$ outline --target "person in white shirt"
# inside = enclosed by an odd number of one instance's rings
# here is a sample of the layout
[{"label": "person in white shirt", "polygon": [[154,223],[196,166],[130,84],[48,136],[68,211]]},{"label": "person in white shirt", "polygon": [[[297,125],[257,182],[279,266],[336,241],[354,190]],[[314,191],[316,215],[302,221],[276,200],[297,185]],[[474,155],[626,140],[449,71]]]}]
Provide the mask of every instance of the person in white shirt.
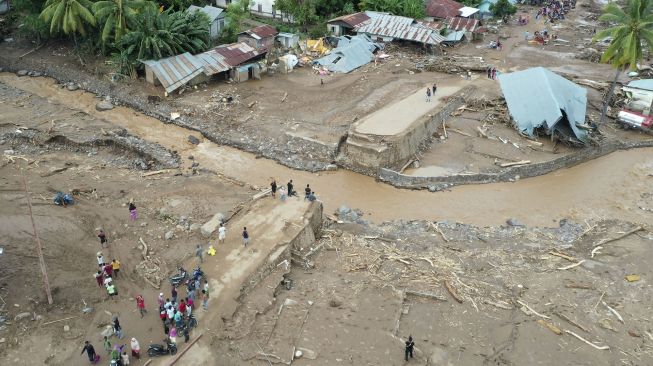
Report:
[{"label": "person in white shirt", "polygon": [[218,235],[219,243],[224,244],[226,236],[226,229],[221,222],[219,229],[218,230]]}]

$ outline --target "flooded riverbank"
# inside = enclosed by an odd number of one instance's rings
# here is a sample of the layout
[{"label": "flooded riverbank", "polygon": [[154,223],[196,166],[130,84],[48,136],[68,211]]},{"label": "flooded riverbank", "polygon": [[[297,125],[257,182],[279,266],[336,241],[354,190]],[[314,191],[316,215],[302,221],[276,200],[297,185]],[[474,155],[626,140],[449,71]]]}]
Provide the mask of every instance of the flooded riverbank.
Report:
[{"label": "flooded riverbank", "polygon": [[636,207],[642,193],[648,193],[649,173],[653,172],[653,148],[617,152],[601,158],[547,175],[513,182],[455,187],[450,191],[435,193],[398,189],[365,176],[345,170],[316,173],[293,170],[268,159],[258,159],[252,154],[204,140],[197,146],[187,142],[188,134],[201,138],[200,133],[165,123],[127,108],[117,107],[109,111],[99,112],[94,108],[98,100],[94,95],[81,91],[71,92],[59,87],[54,80],[46,78],[19,78],[12,74],[0,74],[0,81],[105,120],[126,129],[132,134],[178,153],[186,165],[190,165],[189,154],[203,168],[215,171],[237,180],[264,187],[268,185],[271,177],[276,178],[279,184],[284,184],[291,178],[300,192],[306,184],[310,184],[324,204],[328,214],[342,205],[360,209],[365,213],[365,219],[377,222],[396,219],[418,219],[458,221],[482,226],[503,224],[510,216],[530,225],[555,226],[554,220],[569,218],[580,221],[599,216],[616,216],[626,220],[640,221],[646,213]]}]

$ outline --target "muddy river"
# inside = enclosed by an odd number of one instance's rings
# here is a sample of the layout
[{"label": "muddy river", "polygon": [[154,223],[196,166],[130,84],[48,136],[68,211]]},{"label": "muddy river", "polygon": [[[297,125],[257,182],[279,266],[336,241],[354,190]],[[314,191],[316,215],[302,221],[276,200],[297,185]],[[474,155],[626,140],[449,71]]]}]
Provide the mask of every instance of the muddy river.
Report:
[{"label": "muddy river", "polygon": [[300,192],[309,183],[325,206],[325,212],[331,213],[342,205],[362,209],[367,219],[377,222],[395,219],[421,219],[457,221],[483,226],[501,224],[511,217],[531,225],[556,226],[556,219],[569,218],[579,221],[602,217],[613,217],[642,222],[649,213],[638,208],[638,203],[647,203],[640,198],[642,194],[650,192],[649,185],[653,171],[653,148],[617,152],[589,162],[543,176],[520,180],[516,182],[460,186],[449,191],[436,193],[399,189],[359,174],[344,170],[316,173],[294,170],[267,159],[256,159],[254,155],[204,140],[198,146],[187,143],[188,134],[192,134],[200,138],[199,134],[146,116],[128,108],[118,107],[110,111],[99,112],[94,108],[98,100],[93,94],[80,91],[71,92],[58,87],[51,78],[19,78],[12,74],[2,73],[0,81],[72,108],[80,110],[125,128],[132,134],[178,152],[186,165],[190,154],[204,168],[220,172],[226,176],[262,187],[268,185],[271,177],[284,184],[291,178]]}]

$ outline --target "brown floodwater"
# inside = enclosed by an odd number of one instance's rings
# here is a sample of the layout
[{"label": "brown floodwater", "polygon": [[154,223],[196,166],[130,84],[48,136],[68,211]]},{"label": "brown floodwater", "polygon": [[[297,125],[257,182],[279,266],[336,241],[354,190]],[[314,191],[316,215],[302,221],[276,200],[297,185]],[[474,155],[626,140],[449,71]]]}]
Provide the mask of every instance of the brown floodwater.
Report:
[{"label": "brown floodwater", "polygon": [[483,226],[502,224],[511,217],[531,225],[556,226],[555,220],[569,218],[579,221],[606,217],[642,221],[650,214],[637,207],[641,194],[650,192],[649,185],[653,171],[653,148],[648,148],[617,152],[595,160],[543,176],[520,180],[516,182],[460,186],[444,192],[431,193],[426,191],[398,189],[363,175],[344,170],[315,173],[293,170],[268,159],[256,159],[254,155],[204,140],[198,146],[187,143],[188,134],[202,138],[199,134],[171,124],[166,124],[128,108],[117,107],[110,111],[99,112],[94,109],[98,99],[92,94],[81,91],[70,92],[57,86],[54,80],[47,78],[19,78],[12,74],[1,73],[0,81],[58,103],[77,109],[125,128],[132,134],[178,152],[186,165],[190,154],[204,168],[216,171],[238,180],[263,187],[268,185],[271,177],[275,177],[280,185],[292,179],[299,192],[309,183],[325,206],[325,212],[331,213],[342,205],[362,209],[367,219],[377,222],[396,219],[419,219],[456,221]]}]

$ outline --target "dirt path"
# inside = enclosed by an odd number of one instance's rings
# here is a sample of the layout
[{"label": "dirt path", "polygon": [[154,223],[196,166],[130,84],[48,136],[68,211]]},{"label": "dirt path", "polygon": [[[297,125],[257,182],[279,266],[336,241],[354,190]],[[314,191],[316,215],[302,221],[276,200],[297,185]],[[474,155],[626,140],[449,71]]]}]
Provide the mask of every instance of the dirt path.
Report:
[{"label": "dirt path", "polygon": [[305,184],[310,184],[324,203],[326,213],[332,212],[342,205],[363,209],[365,218],[376,222],[403,218],[438,220],[454,220],[481,226],[503,224],[507,218],[514,217],[529,225],[551,226],[555,224],[552,220],[566,217],[580,221],[609,213],[625,220],[640,220],[642,213],[635,205],[642,192],[648,192],[647,174],[653,169],[653,149],[641,149],[614,153],[602,158],[544,176],[521,180],[514,183],[501,183],[463,186],[435,194],[424,191],[400,190],[388,185],[376,182],[372,178],[347,171],[313,173],[293,170],[266,159],[257,159],[254,155],[206,141],[198,145],[192,145],[186,142],[188,134],[200,135],[173,125],[168,125],[127,108],[119,107],[107,112],[97,112],[94,107],[98,99],[91,94],[79,91],[71,92],[57,87],[51,78],[20,78],[8,73],[0,74],[1,81],[102,118],[125,128],[131,133],[149,141],[156,142],[171,150],[176,150],[187,164],[189,154],[204,168],[222,173],[237,180],[265,187],[271,177],[276,177],[278,183],[283,184],[292,178],[299,189]]}]

